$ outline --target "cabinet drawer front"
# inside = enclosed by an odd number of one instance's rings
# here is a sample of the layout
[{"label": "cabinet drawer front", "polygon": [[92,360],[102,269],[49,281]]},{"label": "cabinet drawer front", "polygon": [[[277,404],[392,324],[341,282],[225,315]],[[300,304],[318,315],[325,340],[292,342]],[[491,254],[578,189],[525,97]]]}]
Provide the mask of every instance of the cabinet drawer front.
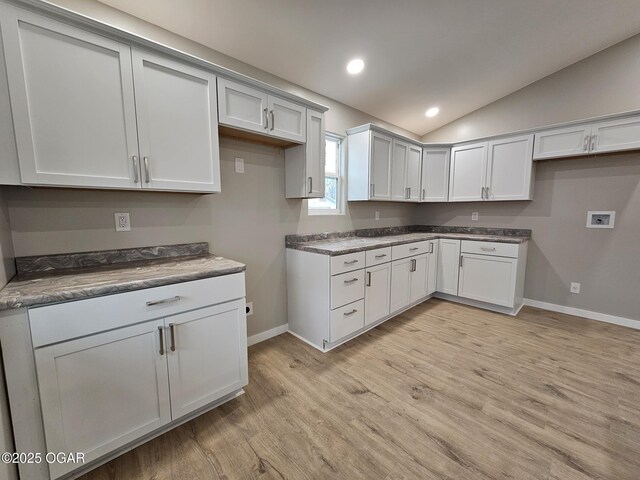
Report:
[{"label": "cabinet drawer front", "polygon": [[364,300],[359,300],[332,311],[330,317],[330,342],[334,342],[346,336],[355,332],[364,327]]},{"label": "cabinet drawer front", "polygon": [[410,256],[427,253],[430,251],[429,241],[424,241],[422,242],[417,242],[408,244],[393,246],[392,249],[392,260],[396,260]]},{"label": "cabinet drawer front", "polygon": [[349,272],[345,274],[334,276],[331,279],[331,310],[364,298],[364,268],[353,272]]},{"label": "cabinet drawer front", "polygon": [[388,262],[392,260],[392,247],[386,247],[378,249],[366,251],[366,265],[367,267],[376,265]]},{"label": "cabinet drawer front", "polygon": [[365,252],[357,252],[355,253],[331,257],[331,275],[335,275],[363,268],[365,265]]},{"label": "cabinet drawer front", "polygon": [[[138,323],[148,320],[174,315],[182,312],[245,297],[245,287],[244,272],[234,274],[175,284],[112,295],[29,309],[29,316],[34,348],[46,345]],[[164,301],[166,302],[148,305],[147,302]]]},{"label": "cabinet drawer front", "polygon": [[495,242],[473,241],[462,240],[461,252],[464,253],[480,254],[516,258],[518,257],[519,248],[519,244],[511,244]]}]

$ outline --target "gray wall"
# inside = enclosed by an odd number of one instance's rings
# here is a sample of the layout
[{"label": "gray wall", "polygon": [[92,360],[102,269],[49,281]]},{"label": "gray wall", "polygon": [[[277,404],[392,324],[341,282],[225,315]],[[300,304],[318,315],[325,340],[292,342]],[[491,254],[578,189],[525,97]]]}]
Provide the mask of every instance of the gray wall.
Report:
[{"label": "gray wall", "polygon": [[[640,152],[594,157],[536,162],[534,201],[528,202],[509,202],[438,204],[420,206],[416,212],[415,222],[436,225],[486,226],[532,229],[532,239],[529,244],[525,290],[525,298],[640,320],[640,242]],[[586,229],[587,210],[616,210],[615,230]],[[573,281],[581,283],[581,294],[569,294],[569,284]],[[479,221],[471,221],[471,212],[479,212]]]},{"label": "gray wall", "polygon": [[422,141],[435,142],[456,142],[484,136],[505,133],[591,117],[640,109],[640,34],[628,39],[553,74],[424,136]]}]

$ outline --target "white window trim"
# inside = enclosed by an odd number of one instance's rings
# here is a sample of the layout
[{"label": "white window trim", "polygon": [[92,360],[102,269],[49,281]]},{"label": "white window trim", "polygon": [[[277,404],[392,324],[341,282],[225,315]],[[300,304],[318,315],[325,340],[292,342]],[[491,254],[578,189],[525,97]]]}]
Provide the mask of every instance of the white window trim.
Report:
[{"label": "white window trim", "polygon": [[[337,168],[338,172],[337,181],[337,189],[338,193],[337,204],[337,209],[327,208],[316,208],[310,207],[307,203],[307,211],[309,216],[316,216],[320,215],[324,216],[333,215],[345,215],[345,196],[346,194],[344,178],[345,152],[344,143],[345,137],[341,135],[330,132],[326,132],[324,137],[339,141],[339,155],[337,161],[338,163]],[[333,177],[333,175],[325,175],[326,176]]]}]

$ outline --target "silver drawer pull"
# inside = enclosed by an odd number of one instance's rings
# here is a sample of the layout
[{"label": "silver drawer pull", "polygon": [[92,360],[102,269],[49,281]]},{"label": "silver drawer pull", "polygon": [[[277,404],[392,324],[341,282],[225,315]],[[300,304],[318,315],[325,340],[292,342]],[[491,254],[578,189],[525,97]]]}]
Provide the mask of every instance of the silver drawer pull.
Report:
[{"label": "silver drawer pull", "polygon": [[376,259],[383,258],[387,256],[387,254],[381,254],[379,255],[375,255],[375,257]]},{"label": "silver drawer pull", "polygon": [[354,278],[349,280],[344,280],[344,283],[347,284],[351,284],[358,281],[358,278]]},{"label": "silver drawer pull", "polygon": [[158,326],[159,337],[159,341],[160,345],[159,353],[161,356],[165,354],[164,345],[164,330],[162,326]]},{"label": "silver drawer pull", "polygon": [[487,247],[481,247],[479,248],[483,251],[496,251],[496,248],[494,247],[491,248]]},{"label": "silver drawer pull", "polygon": [[412,247],[414,248],[410,248],[409,251],[415,251],[419,249],[419,247]]},{"label": "silver drawer pull", "polygon": [[358,260],[353,260],[349,261],[344,261],[345,266],[346,265],[349,265],[353,264],[358,263]]},{"label": "silver drawer pull", "polygon": [[175,297],[159,300],[151,301],[147,301],[146,304],[148,306],[152,306],[162,304],[175,302],[181,300],[181,296],[173,296]]},{"label": "silver drawer pull", "polygon": [[349,316],[354,314],[357,313],[358,310],[356,309],[351,310],[353,311],[343,313],[344,316]]}]

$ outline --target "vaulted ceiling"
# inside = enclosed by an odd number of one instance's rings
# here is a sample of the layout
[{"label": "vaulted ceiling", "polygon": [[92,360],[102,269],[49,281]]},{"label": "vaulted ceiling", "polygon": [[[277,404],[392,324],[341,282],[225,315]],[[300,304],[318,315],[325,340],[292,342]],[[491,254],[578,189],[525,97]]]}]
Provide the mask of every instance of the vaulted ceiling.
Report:
[{"label": "vaulted ceiling", "polygon": [[[253,0],[100,0],[107,4],[309,89],[339,101],[420,135],[435,129],[552,73],[640,32],[640,0]],[[346,62],[355,56],[364,59],[367,65],[361,74],[352,77],[345,70]],[[426,108],[440,107],[440,114],[433,118],[425,117]]]}]

